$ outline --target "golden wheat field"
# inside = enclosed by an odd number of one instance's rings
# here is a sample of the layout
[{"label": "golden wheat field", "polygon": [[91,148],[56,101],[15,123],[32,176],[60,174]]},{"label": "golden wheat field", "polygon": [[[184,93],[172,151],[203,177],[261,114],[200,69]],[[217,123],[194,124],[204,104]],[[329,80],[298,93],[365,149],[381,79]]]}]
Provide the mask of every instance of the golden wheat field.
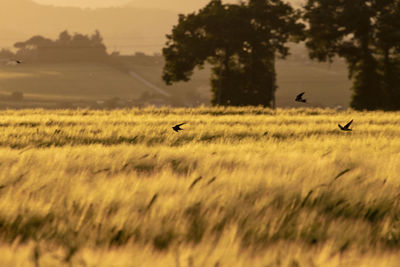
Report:
[{"label": "golden wheat field", "polygon": [[[192,109],[146,108],[109,111],[75,110],[9,110],[0,112],[0,266],[153,266],[190,267],[282,266],[286,267],[319,266],[400,266],[400,113],[342,111],[318,109],[202,108]],[[336,124],[344,124],[354,118],[353,132],[341,132]],[[172,131],[171,126],[187,121],[180,133]]]}]

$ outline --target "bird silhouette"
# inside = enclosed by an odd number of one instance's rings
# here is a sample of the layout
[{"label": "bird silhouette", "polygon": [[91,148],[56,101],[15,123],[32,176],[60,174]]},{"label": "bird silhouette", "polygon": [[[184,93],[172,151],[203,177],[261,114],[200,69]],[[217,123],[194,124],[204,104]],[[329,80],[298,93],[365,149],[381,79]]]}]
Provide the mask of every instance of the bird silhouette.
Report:
[{"label": "bird silhouette", "polygon": [[352,131],[352,129],[349,129],[349,126],[352,124],[353,120],[352,120],[345,125],[346,126],[340,126],[342,125],[338,124],[339,128],[344,131]]},{"label": "bird silhouette", "polygon": [[180,132],[178,131],[183,130],[183,129],[179,127],[183,125],[187,123],[186,122],[184,123],[178,124],[172,127],[173,130],[177,132]]},{"label": "bird silhouette", "polygon": [[306,93],[304,92],[301,93],[296,96],[295,102],[296,101],[297,102],[301,102],[306,103],[306,99],[303,99],[302,96]]},{"label": "bird silhouette", "polygon": [[15,60],[15,61],[17,64],[21,64],[23,62],[19,60]]}]

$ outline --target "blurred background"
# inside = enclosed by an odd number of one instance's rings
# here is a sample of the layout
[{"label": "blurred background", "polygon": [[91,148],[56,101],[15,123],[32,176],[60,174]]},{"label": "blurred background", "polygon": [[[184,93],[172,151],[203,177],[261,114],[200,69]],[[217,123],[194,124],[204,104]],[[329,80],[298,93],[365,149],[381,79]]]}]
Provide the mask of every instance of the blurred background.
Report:
[{"label": "blurred background", "polygon": [[[210,66],[196,71],[190,82],[183,82],[168,86],[160,79],[164,62],[161,51],[166,41],[165,35],[170,33],[173,25],[177,24],[178,14],[194,12],[207,4],[208,0],[84,0],[2,0],[0,6],[0,108],[111,108],[152,105],[159,106],[167,105],[189,107],[201,105],[210,105]],[[346,65],[341,58],[330,64],[311,61],[304,44],[291,44],[290,56],[285,60],[278,60],[276,64],[278,89],[276,95],[276,107],[294,107],[302,105],[294,101],[294,97],[300,92],[304,91],[311,107],[348,107],[351,95],[351,83],[348,79]],[[294,6],[300,6],[302,1],[291,1]],[[228,4],[237,1],[223,1]]]}]

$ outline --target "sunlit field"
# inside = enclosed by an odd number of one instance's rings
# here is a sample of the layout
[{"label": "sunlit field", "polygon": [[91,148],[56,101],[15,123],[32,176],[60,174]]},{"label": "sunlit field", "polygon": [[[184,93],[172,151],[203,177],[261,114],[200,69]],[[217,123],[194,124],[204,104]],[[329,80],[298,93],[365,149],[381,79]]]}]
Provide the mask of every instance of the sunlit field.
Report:
[{"label": "sunlit field", "polygon": [[[287,266],[400,266],[400,113],[342,111],[317,109],[302,109],[274,110],[259,108],[206,108],[188,109],[148,108],[110,111],[72,110],[40,110],[0,111],[0,266],[170,266],[174,267]],[[352,132],[342,132],[336,124],[345,124],[353,118]],[[188,122],[178,134],[170,128],[180,122]]]}]

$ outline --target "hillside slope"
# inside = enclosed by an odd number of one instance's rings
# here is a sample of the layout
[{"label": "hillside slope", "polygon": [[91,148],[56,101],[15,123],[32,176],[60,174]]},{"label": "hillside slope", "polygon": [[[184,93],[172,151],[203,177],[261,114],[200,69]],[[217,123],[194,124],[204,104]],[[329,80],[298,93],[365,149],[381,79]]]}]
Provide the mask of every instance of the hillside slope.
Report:
[{"label": "hillside slope", "polygon": [[[210,103],[211,95],[209,82],[210,68],[208,67],[201,71],[196,71],[190,82],[180,82],[170,86],[166,86],[161,78],[163,64],[161,61],[149,64],[145,64],[132,57],[121,57],[124,65],[124,71],[106,64],[92,63],[29,64],[29,62],[19,65],[0,65],[0,93],[7,93],[19,91],[25,94],[32,94],[44,97],[58,97],[62,99],[75,98],[82,98],[92,100],[104,100],[114,97],[129,99],[139,99],[143,94],[160,96],[169,98],[177,106],[192,106]],[[350,89],[351,83],[347,78],[347,73],[343,63],[337,63],[330,65],[306,61],[289,60],[283,61],[278,61],[276,65],[278,89],[276,95],[278,107],[302,107],[306,106],[333,107],[337,106],[348,107],[351,93]],[[307,104],[294,102],[294,96],[302,91],[306,91]],[[158,88],[167,93],[160,95]]]}]

